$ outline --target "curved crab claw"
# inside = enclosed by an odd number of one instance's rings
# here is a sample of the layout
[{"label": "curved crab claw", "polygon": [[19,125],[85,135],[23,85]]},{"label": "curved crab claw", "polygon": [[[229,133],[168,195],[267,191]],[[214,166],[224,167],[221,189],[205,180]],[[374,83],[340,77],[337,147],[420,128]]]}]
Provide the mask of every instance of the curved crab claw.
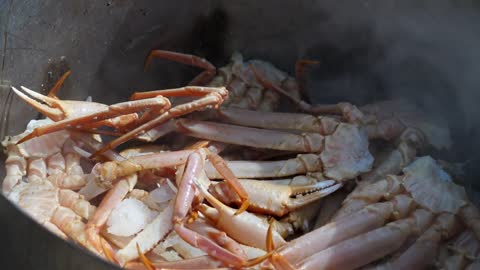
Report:
[{"label": "curved crab claw", "polygon": [[[208,220],[215,224],[215,227],[225,232],[234,239],[243,244],[262,249],[266,249],[264,238],[267,232],[268,227],[268,223],[258,216],[246,211],[240,214],[235,215],[236,210],[225,205],[206,190],[206,188],[195,179],[193,181],[200,192],[205,198],[214,208],[208,206],[204,204],[200,204],[197,208]],[[279,233],[275,231],[274,234],[274,240],[277,245],[284,245],[286,242]]]},{"label": "curved crab claw", "polygon": [[21,89],[28,94],[26,94],[13,87],[12,86],[12,90],[22,99],[33,107],[38,111],[43,114],[47,117],[55,121],[59,121],[73,116],[77,116],[80,114],[87,114],[93,112],[99,111],[104,109],[109,106],[102,104],[93,102],[75,101],[64,101],[54,98],[42,95],[23,86],[21,86]]},{"label": "curved crab claw", "polygon": [[[248,195],[250,202],[248,209],[256,212],[260,212],[277,216],[282,216],[330,194],[341,188],[344,185],[332,180],[321,181],[315,184],[294,186],[273,184],[267,181],[249,180],[239,180],[241,184],[246,191]],[[241,205],[241,200],[230,188],[224,181],[211,187],[210,192],[221,201],[226,204],[230,204]]]}]

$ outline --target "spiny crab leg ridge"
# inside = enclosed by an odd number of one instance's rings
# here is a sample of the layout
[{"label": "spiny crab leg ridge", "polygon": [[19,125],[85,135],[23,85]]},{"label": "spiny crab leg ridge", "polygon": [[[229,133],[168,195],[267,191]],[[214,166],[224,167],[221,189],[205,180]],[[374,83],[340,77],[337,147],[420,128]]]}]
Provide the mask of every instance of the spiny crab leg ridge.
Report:
[{"label": "spiny crab leg ridge", "polygon": [[228,97],[228,91],[223,87],[218,88],[204,87],[185,87],[170,91],[170,94],[174,94],[178,96],[185,95],[191,96],[192,93],[196,93],[205,94],[200,99],[173,107],[164,113],[152,120],[134,129],[122,136],[108,143],[101,149],[94,153],[92,157],[98,156],[108,150],[112,149],[133,138],[144,133],[157,126],[166,122],[171,119],[211,106],[218,106]]}]

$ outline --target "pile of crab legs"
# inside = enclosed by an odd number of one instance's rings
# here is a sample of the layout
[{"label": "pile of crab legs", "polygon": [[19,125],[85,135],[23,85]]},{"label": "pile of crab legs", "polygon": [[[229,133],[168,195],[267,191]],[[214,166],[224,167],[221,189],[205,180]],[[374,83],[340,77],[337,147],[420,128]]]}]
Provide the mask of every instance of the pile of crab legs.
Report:
[{"label": "pile of crab legs", "polygon": [[[193,56],[157,50],[148,55],[147,66],[155,56],[205,68],[190,84],[205,85],[136,93],[126,102],[110,105],[89,102],[60,100],[55,94],[68,72],[46,97],[22,86],[22,91],[12,88],[18,96],[49,118],[31,122],[24,133],[6,139],[3,143],[8,155],[6,162],[7,175],[3,183],[3,192],[36,220],[61,237],[72,240],[110,261],[131,269],[192,268],[339,269],[373,268],[388,269],[420,268],[435,262],[441,266],[452,261],[436,255],[452,237],[454,241],[442,255],[459,258],[455,269],[462,269],[469,263],[475,264],[480,231],[478,210],[469,202],[462,188],[453,183],[446,172],[430,156],[417,158],[417,153],[427,146],[441,148],[450,146],[448,130],[431,122],[407,101],[388,101],[358,108],[351,104],[311,105],[301,100],[303,68],[314,61],[302,61],[297,64],[297,81],[263,60],[243,61],[241,55],[235,53],[230,64],[218,70],[206,60]],[[105,230],[110,216],[128,198],[137,199],[156,213],[155,217],[129,237],[115,235]],[[150,146],[130,149],[117,154],[115,148],[132,139],[152,142],[172,132],[201,140],[172,151],[165,147]],[[273,113],[281,98],[286,98],[305,113]],[[293,236],[319,211],[326,213],[317,219],[318,228],[299,237]],[[175,195],[160,203],[148,194],[160,189],[170,190]],[[340,190],[356,179],[361,179],[354,190],[345,197]],[[372,144],[375,139],[395,143],[387,151]],[[113,135],[119,137],[104,145],[99,134]],[[184,97],[186,102],[174,105],[169,98]],[[182,255],[170,255],[172,248]],[[98,127],[114,128],[110,132]],[[258,158],[247,161],[245,156]]]}]

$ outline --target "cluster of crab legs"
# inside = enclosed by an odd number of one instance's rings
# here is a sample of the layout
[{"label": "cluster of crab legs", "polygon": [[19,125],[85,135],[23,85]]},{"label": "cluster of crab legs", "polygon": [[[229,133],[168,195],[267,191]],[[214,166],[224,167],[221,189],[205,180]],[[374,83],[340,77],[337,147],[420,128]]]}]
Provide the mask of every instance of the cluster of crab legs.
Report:
[{"label": "cluster of crab legs", "polygon": [[[156,56],[206,69],[186,87],[134,93],[129,101],[110,105],[83,101],[61,100],[55,95],[68,72],[47,96],[23,87],[12,90],[23,100],[49,118],[31,122],[24,133],[5,139],[3,144],[8,154],[6,162],[7,175],[3,183],[3,192],[36,220],[61,237],[69,238],[109,261],[131,269],[193,268],[338,269],[376,268],[387,269],[421,268],[434,262],[443,243],[468,228],[474,236],[471,241],[475,243],[480,237],[480,213],[468,200],[463,189],[444,177],[447,173],[429,156],[417,158],[417,153],[427,147],[447,148],[451,145],[448,129],[431,121],[412,105],[403,100],[378,103],[358,108],[351,104],[311,105],[300,99],[303,93],[302,70],[314,61],[299,61],[296,80],[267,62],[256,60],[244,61],[240,54],[234,54],[230,65],[217,69],[203,58],[155,49],[148,57],[146,67]],[[183,138],[174,150],[156,145],[126,149],[119,153],[114,149],[130,140],[154,142],[174,132]],[[349,185],[355,179],[361,179],[356,188],[343,200],[327,205],[329,195]],[[328,208],[334,209],[316,229],[295,238],[300,232],[312,229],[310,224],[320,211],[328,212]],[[274,111],[283,98],[304,113],[282,113]],[[138,220],[129,222],[128,211],[138,211]],[[104,145],[100,135],[117,137]],[[375,147],[377,141],[389,142],[389,148]],[[126,228],[117,230],[119,215]],[[477,259],[470,256],[461,267]]]}]

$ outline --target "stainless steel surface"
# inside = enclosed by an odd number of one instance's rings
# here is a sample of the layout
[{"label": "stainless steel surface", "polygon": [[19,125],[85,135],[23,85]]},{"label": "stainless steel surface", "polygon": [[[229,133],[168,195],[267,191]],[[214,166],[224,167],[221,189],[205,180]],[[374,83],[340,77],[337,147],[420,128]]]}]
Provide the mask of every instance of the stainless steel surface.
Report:
[{"label": "stainless steel surface", "polygon": [[[8,86],[23,85],[37,91],[45,91],[66,67],[74,71],[59,93],[62,98],[83,99],[90,95],[98,102],[113,103],[125,98],[133,91],[175,87],[186,83],[198,70],[166,61],[157,60],[149,71],[143,72],[143,61],[151,48],[160,48],[202,55],[220,67],[234,50],[238,50],[248,58],[263,58],[291,73],[296,59],[305,58],[320,60],[321,64],[309,72],[308,89],[313,101],[322,103],[348,100],[360,104],[390,97],[407,97],[417,102],[442,121],[448,121],[453,129],[456,143],[453,152],[439,154],[458,161],[474,159],[480,149],[479,137],[480,63],[480,23],[478,5],[471,1],[294,1],[185,1],[108,0],[104,1],[0,0],[0,136],[21,132],[28,120],[37,117],[37,113],[13,95]],[[0,269],[108,269],[105,264],[54,237],[28,219],[0,196],[0,230],[4,236],[0,262]],[[472,179],[479,175],[474,173]]]}]

